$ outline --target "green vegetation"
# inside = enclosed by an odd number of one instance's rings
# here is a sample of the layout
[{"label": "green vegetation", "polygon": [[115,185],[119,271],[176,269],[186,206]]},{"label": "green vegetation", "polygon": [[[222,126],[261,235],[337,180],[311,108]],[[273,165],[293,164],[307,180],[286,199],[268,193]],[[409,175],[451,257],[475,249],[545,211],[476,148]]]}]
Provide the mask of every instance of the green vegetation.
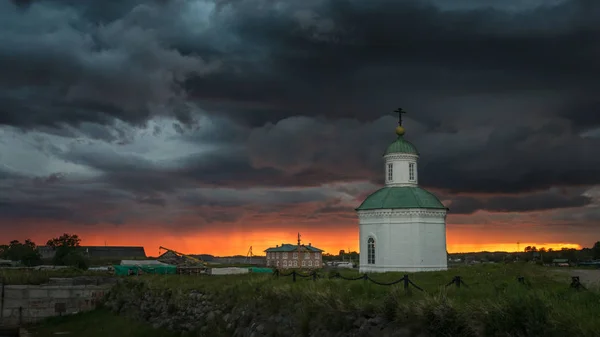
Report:
[{"label": "green vegetation", "polygon": [[154,329],[146,324],[129,319],[112,313],[104,309],[99,309],[92,312],[83,313],[70,316],[56,317],[46,320],[43,324],[29,328],[29,332],[36,337],[56,336],[57,335],[95,337],[104,337],[108,336],[119,337],[163,337],[180,336],[176,334],[164,330]]},{"label": "green vegetation", "polygon": [[47,283],[50,278],[67,278],[81,276],[106,276],[109,274],[105,272],[100,272],[84,271],[79,269],[73,268],[56,269],[46,270],[20,269],[4,269],[0,268],[0,283],[3,282],[6,284],[19,285],[35,285]]},{"label": "green vegetation", "polygon": [[[512,263],[508,264],[485,264],[474,266],[464,266],[453,268],[449,271],[408,273],[410,280],[423,289],[428,293],[434,293],[439,291],[458,274],[469,287],[455,293],[453,297],[465,295],[467,299],[472,299],[477,296],[482,297],[498,294],[499,290],[512,286],[521,286],[517,281],[517,277],[524,277],[533,289],[544,289],[548,290],[568,288],[570,281],[568,277],[551,269],[535,265],[523,263]],[[270,275],[234,275],[213,277],[205,276],[165,275],[143,275],[135,278],[145,283],[151,288],[175,289],[180,290],[206,290],[212,292],[226,292],[230,289],[240,289],[247,285],[251,291],[256,285],[262,288],[272,288],[294,286],[299,292],[307,287],[311,288],[316,287],[322,289],[331,287],[333,291],[343,285],[345,289],[352,289],[352,293],[356,299],[360,299],[359,295],[366,294],[368,298],[376,300],[380,299],[389,293],[390,287],[377,285],[371,282],[360,281],[349,281],[331,278],[335,272],[326,273],[319,271],[321,277],[315,282],[310,278],[297,277],[295,284],[290,276],[281,276],[277,278]],[[395,281],[403,277],[405,273],[385,273],[383,274],[370,274],[371,278],[383,283]],[[343,276],[349,278],[361,276],[356,270],[346,270],[342,269],[338,272]],[[413,288],[411,299],[422,298],[424,294]],[[399,284],[393,287],[403,287]]]},{"label": "green vegetation", "polygon": [[[426,329],[432,336],[479,336],[484,330],[484,336],[515,335],[564,336],[568,335],[594,336],[600,327],[600,322],[595,318],[600,310],[600,296],[596,290],[580,291],[569,288],[570,280],[567,274],[558,274],[548,269],[530,264],[486,264],[477,266],[456,268],[449,271],[409,274],[409,278],[426,292],[411,288],[406,294],[402,283],[392,286],[382,286],[364,280],[350,281],[335,279],[320,279],[315,282],[310,278],[300,278],[294,283],[291,276],[277,278],[261,275],[240,275],[220,277],[174,276],[145,275],[133,281],[141,281],[151,289],[169,289],[179,294],[192,289],[210,292],[225,299],[235,298],[237,303],[254,301],[258,295],[264,303],[259,306],[276,313],[292,303],[300,303],[304,312],[329,312],[346,313],[358,311],[369,313],[378,313],[393,321],[419,329]],[[403,272],[370,275],[379,282],[391,282],[403,278]],[[460,275],[468,287],[445,286],[455,275]],[[332,324],[331,315],[324,315],[320,324]],[[342,272],[342,276],[357,277],[359,273],[351,271]],[[516,282],[519,276],[525,277],[527,285]],[[349,327],[340,325],[341,330]]]},{"label": "green vegetation", "polygon": [[583,248],[579,250],[571,248],[563,248],[559,250],[555,250],[551,248],[528,246],[524,247],[522,252],[484,252],[458,253],[450,254],[450,259],[460,259],[463,261],[470,259],[487,262],[522,261],[534,261],[549,264],[555,259],[567,259],[572,263],[594,260],[600,260],[600,240],[590,248]]},{"label": "green vegetation", "polygon": [[53,248],[56,251],[53,259],[53,265],[66,266],[70,266],[86,270],[89,266],[89,260],[85,258],[80,246],[81,240],[78,235],[65,233],[59,237],[48,240],[46,245]]},{"label": "green vegetation", "polygon": [[26,266],[33,266],[37,265],[41,263],[41,257],[34,242],[30,240],[25,240],[23,244],[17,240],[13,240],[7,245],[0,245],[0,259],[4,259],[14,261],[21,261],[22,264]]},{"label": "green vegetation", "polygon": [[[46,245],[52,247],[55,251],[55,255],[51,262],[54,265],[75,267],[79,269],[87,269],[91,262],[84,256],[80,245],[81,239],[76,235],[65,233],[59,237],[48,240]],[[0,245],[0,259],[5,259],[20,263],[20,265],[29,267],[41,265],[44,261],[42,259],[37,246],[33,241],[26,239],[23,244],[17,240],[13,240],[8,244]]]},{"label": "green vegetation", "polygon": [[[379,315],[415,332],[433,336],[596,336],[600,326],[597,314],[600,310],[600,295],[597,289],[578,291],[569,287],[570,279],[568,274],[532,264],[512,263],[508,264],[484,264],[476,266],[454,268],[448,271],[409,274],[410,280],[426,291],[422,292],[411,286],[407,293],[401,283],[391,286],[381,286],[365,280],[349,281],[325,277],[316,280],[298,277],[294,283],[291,276],[277,278],[273,276],[260,274],[221,276],[148,275],[128,277],[123,286],[126,294],[149,292],[157,294],[169,293],[175,306],[184,304],[187,291],[194,290],[209,293],[230,304],[231,308],[242,303],[250,303],[264,315],[273,315],[290,310],[297,320],[306,324],[333,327],[341,332],[353,328],[345,318],[350,314],[360,313],[366,316]],[[106,312],[101,312],[63,319],[61,329],[75,331],[84,324],[82,320],[98,319],[95,324],[87,323],[90,330],[85,332],[85,336],[95,336],[92,327],[102,327],[105,335],[122,336],[126,335],[110,332],[119,330],[124,321],[116,320]],[[370,274],[378,282],[391,282],[402,278],[405,273]],[[457,275],[461,276],[467,287],[445,286]],[[340,270],[341,275],[349,278],[360,276],[356,271]],[[44,323],[39,331],[49,331],[53,323]],[[526,284],[518,283],[517,277],[525,277]]]}]

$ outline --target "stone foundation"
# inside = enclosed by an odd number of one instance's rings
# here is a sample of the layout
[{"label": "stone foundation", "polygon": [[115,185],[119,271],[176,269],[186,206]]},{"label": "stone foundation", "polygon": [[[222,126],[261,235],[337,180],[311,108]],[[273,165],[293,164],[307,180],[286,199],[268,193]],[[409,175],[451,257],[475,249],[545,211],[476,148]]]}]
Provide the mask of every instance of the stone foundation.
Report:
[{"label": "stone foundation", "polygon": [[39,321],[48,317],[71,314],[94,309],[99,304],[111,285],[106,284],[102,285],[1,285],[0,296],[0,325],[18,325],[31,323]]}]

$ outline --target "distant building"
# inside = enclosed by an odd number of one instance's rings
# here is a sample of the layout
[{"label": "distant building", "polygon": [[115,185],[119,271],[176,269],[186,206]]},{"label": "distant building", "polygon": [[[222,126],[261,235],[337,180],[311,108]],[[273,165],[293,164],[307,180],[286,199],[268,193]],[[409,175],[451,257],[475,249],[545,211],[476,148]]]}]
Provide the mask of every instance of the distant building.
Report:
[{"label": "distant building", "polygon": [[325,263],[326,265],[337,268],[345,268],[350,269],[354,268],[354,266],[352,262],[340,261],[331,261]]},{"label": "distant building", "polygon": [[166,251],[166,252],[157,257],[157,260],[164,263],[171,264],[175,265],[184,263],[186,259],[182,256],[180,256],[171,251]]},{"label": "distant building", "polygon": [[54,257],[55,253],[55,251],[53,247],[47,246],[38,246],[37,249],[42,259],[50,259]]},{"label": "distant building", "polygon": [[569,265],[569,260],[567,259],[553,259],[552,264],[555,266],[568,267]]},{"label": "distant building", "polygon": [[212,260],[213,263],[226,264],[246,264],[264,266],[266,265],[265,256],[254,256],[250,257],[238,255],[239,256],[234,256],[214,257]]},{"label": "distant building", "polygon": [[[81,246],[80,249],[88,258],[114,258],[118,259],[123,258],[146,258],[144,247],[128,246]],[[38,246],[38,251],[43,259],[50,259],[54,257],[55,251],[51,246]]]},{"label": "distant building", "polygon": [[7,266],[9,267],[13,265],[14,264],[13,261],[9,260],[0,259],[0,266]]},{"label": "distant building", "polygon": [[300,243],[296,245],[290,244],[282,244],[281,246],[277,245],[276,247],[266,249],[266,263],[267,267],[271,267],[283,269],[294,268],[322,268],[323,264],[322,259],[322,250],[313,246],[309,243],[307,246]]}]

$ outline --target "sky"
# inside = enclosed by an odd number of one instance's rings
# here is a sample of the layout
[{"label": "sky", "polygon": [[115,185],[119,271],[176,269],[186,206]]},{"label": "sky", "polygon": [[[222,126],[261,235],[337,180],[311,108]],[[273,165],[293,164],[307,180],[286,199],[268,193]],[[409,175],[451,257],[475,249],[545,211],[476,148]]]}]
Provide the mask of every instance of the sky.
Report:
[{"label": "sky", "polygon": [[397,0],[393,1],[329,0],[126,0],[116,1],[66,0],[0,1],[0,241],[32,239],[40,245],[65,232],[78,234],[86,245],[143,245],[148,255],[157,255],[160,245],[186,253],[246,254],[251,245],[255,255],[276,244],[295,242],[298,231],[304,241],[331,253],[358,249],[358,221],[354,209],[383,183],[383,151],[395,138],[395,108],[403,107],[406,137],[418,147],[420,185],[436,194],[448,208],[447,243],[449,252],[522,249],[527,245],[551,247],[591,247],[600,237],[600,2],[596,0]]}]

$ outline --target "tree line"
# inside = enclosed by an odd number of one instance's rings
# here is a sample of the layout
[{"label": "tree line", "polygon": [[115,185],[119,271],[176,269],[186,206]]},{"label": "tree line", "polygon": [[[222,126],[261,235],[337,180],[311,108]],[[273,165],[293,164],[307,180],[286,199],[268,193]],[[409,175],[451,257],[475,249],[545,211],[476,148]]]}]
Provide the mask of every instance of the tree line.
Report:
[{"label": "tree line", "polygon": [[538,248],[534,246],[528,246],[519,252],[483,252],[463,253],[449,254],[452,259],[460,259],[473,258],[482,261],[494,262],[513,261],[517,260],[522,261],[536,261],[544,263],[550,263],[555,259],[566,259],[572,262],[583,262],[593,260],[600,260],[600,240],[590,248],[585,248],[579,249],[569,248],[555,249],[542,247]]},{"label": "tree line", "polygon": [[[82,250],[80,243],[81,239],[75,234],[65,233],[58,237],[50,239],[46,242],[46,246],[51,247],[55,253],[52,259],[52,264],[59,266],[70,266],[86,270],[89,266],[89,262]],[[43,261],[37,245],[31,239],[26,239],[23,243],[18,240],[14,240],[7,244],[0,245],[0,259],[3,259],[20,262],[23,266],[34,266],[41,265]]]},{"label": "tree line", "polygon": [[[567,259],[572,262],[581,262],[593,260],[600,260],[600,240],[590,248],[576,249],[568,248],[564,248],[557,250],[550,248],[531,246],[526,246],[522,252],[486,252],[456,253],[448,254],[451,258],[464,260],[466,258],[473,258],[482,261],[492,262],[523,261],[540,261],[546,263],[550,263],[555,259]],[[325,253],[323,256],[323,261],[350,261],[356,263],[359,261],[359,253],[354,251],[350,252],[340,250],[338,255]]]}]

